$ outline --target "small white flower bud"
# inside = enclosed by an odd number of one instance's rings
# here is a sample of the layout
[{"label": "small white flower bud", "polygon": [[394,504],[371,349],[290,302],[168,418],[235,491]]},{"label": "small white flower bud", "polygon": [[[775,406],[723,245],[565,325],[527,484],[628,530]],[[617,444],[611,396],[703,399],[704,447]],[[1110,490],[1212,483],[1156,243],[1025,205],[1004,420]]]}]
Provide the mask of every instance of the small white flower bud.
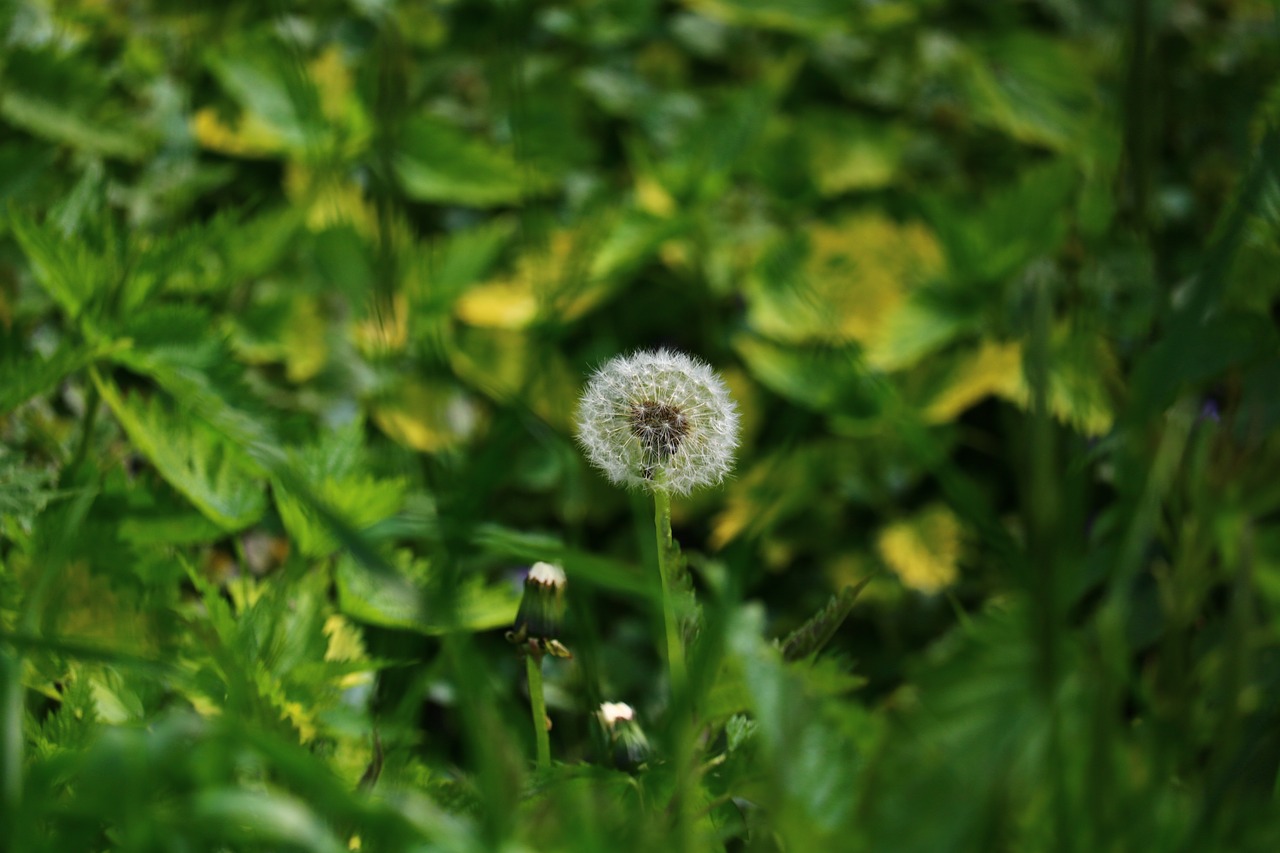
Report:
[{"label": "small white flower bud", "polygon": [[578,415],[578,439],[589,460],[617,485],[686,494],[697,487],[719,483],[731,470],[739,433],[739,415],[723,381],[707,364],[680,353],[662,349],[611,359],[593,375],[580,401]]}]

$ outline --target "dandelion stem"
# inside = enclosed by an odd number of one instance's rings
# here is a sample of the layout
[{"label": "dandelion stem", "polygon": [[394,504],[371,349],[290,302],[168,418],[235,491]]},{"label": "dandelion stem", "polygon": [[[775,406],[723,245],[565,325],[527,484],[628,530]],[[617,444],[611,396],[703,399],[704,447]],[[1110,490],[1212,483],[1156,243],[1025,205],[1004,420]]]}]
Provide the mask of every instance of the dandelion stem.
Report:
[{"label": "dandelion stem", "polygon": [[669,491],[659,488],[654,490],[657,554],[666,642],[666,651],[672,700],[683,693],[686,681],[686,671],[683,646],[671,591],[672,553],[671,508]]},{"label": "dandelion stem", "polygon": [[690,811],[690,770],[693,765],[693,742],[691,708],[684,705],[687,700],[687,674],[682,637],[672,595],[672,573],[674,569],[670,495],[660,484],[654,491],[656,539],[670,685],[670,710],[673,715],[671,729],[674,768],[677,779],[672,803],[675,816],[675,851],[685,853],[692,850],[692,821]]},{"label": "dandelion stem", "polygon": [[542,658],[541,654],[527,654],[525,658],[532,716],[536,747],[536,765],[539,770],[550,768],[550,750],[541,666]]}]

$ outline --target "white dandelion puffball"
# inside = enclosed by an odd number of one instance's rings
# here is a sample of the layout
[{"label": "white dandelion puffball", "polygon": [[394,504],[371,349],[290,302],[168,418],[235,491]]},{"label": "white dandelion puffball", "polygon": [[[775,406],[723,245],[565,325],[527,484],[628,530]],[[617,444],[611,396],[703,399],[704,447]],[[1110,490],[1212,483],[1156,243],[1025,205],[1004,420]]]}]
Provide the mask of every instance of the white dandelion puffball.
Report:
[{"label": "white dandelion puffball", "polygon": [[705,363],[678,352],[661,349],[612,358],[592,375],[580,401],[578,413],[578,439],[591,463],[618,485],[685,494],[700,486],[717,484],[730,472],[739,435],[739,415],[722,379]]}]

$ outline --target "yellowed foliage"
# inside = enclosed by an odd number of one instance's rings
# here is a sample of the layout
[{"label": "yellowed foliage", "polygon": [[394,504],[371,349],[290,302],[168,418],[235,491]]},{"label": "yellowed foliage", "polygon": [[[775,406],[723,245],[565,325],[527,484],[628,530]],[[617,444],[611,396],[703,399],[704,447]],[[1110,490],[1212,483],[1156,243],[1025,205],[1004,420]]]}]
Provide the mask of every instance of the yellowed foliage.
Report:
[{"label": "yellowed foliage", "polygon": [[409,309],[407,299],[403,293],[397,293],[389,305],[383,305],[368,316],[356,322],[353,335],[356,346],[363,355],[376,357],[404,351],[408,340],[408,325]]},{"label": "yellowed foliage", "polygon": [[[341,615],[333,614],[328,617],[323,627],[323,632],[327,638],[325,661],[356,662],[368,660],[362,637],[358,630]],[[340,678],[339,686],[344,689],[370,683],[373,679],[370,671],[348,673]]]},{"label": "yellowed foliage", "polygon": [[445,382],[409,379],[405,381],[394,394],[374,405],[372,412],[375,422],[384,433],[400,444],[424,452],[434,453],[457,447],[469,439],[480,428],[481,412],[473,400],[459,388]]},{"label": "yellowed foliage", "polygon": [[545,247],[525,253],[518,258],[512,273],[473,287],[461,295],[455,304],[457,317],[470,325],[485,328],[516,330],[526,328],[538,319],[553,312],[557,319],[566,322],[581,316],[597,304],[604,294],[602,279],[593,268],[583,234],[562,229],[553,235]]},{"label": "yellowed foliage", "polygon": [[[1096,341],[1084,348],[1066,349],[1063,345],[1068,333],[1064,328],[1055,332],[1055,344],[1050,363],[1048,396],[1049,408],[1054,417],[1088,435],[1102,435],[1110,429],[1114,421],[1113,409],[1105,388],[1106,377],[1118,372],[1114,357],[1104,342]],[[1026,408],[1030,406],[1031,394],[1023,366],[1023,348],[1020,343],[984,341],[977,350],[964,357],[944,388],[927,406],[924,413],[927,420],[936,424],[953,420],[970,407],[992,394]]]},{"label": "yellowed foliage", "polygon": [[534,322],[538,315],[538,300],[529,280],[512,278],[490,282],[470,288],[456,302],[456,311],[459,318],[470,325],[486,328],[515,330],[525,328]]},{"label": "yellowed foliage", "polygon": [[635,193],[637,205],[646,212],[658,217],[665,218],[674,214],[677,206],[675,200],[661,184],[649,176],[642,176],[636,179]]},{"label": "yellowed foliage", "polygon": [[857,341],[868,347],[875,347],[894,313],[901,309],[912,289],[938,275],[945,265],[942,250],[932,232],[921,223],[899,224],[881,213],[863,213],[832,224],[819,223],[808,229],[809,251],[798,280],[785,287],[759,288],[752,303],[752,322],[756,329],[779,341],[796,342],[823,340]]},{"label": "yellowed foliage", "polygon": [[344,59],[341,48],[335,44],[331,44],[315,59],[309,63],[308,68],[319,93],[321,109],[325,116],[335,122],[348,118],[354,90],[350,69]]},{"label": "yellowed foliage", "polygon": [[952,512],[944,506],[935,504],[910,518],[892,523],[882,530],[877,539],[877,549],[880,555],[906,586],[927,593],[937,592],[955,582],[958,575],[958,562],[961,544],[961,525]]},{"label": "yellowed foliage", "polygon": [[284,142],[281,136],[267,124],[251,114],[241,115],[232,127],[225,124],[213,108],[205,107],[198,110],[191,120],[191,133],[202,148],[233,156],[248,158],[264,158],[273,156],[284,150]]},{"label": "yellowed foliage", "polygon": [[934,424],[952,420],[971,406],[993,394],[1012,399],[1024,385],[1022,365],[1022,346],[1016,342],[1002,343],[985,340],[977,351],[963,358],[946,386],[925,409],[925,418]]},{"label": "yellowed foliage", "polygon": [[373,204],[366,198],[362,189],[348,177],[328,172],[317,172],[296,162],[288,162],[285,174],[284,188],[289,200],[306,208],[308,228],[317,231],[343,224],[349,224],[364,237],[374,239],[378,234],[377,217]]},{"label": "yellowed foliage", "polygon": [[282,330],[283,353],[288,381],[299,383],[306,382],[318,374],[328,361],[329,349],[327,338],[328,327],[315,298],[299,297],[292,301],[289,321]]},{"label": "yellowed foliage", "polygon": [[457,375],[492,399],[502,402],[522,400],[542,419],[562,430],[571,430],[581,378],[558,353],[533,351],[529,337],[525,332],[500,329],[460,329],[451,352],[451,363]]}]

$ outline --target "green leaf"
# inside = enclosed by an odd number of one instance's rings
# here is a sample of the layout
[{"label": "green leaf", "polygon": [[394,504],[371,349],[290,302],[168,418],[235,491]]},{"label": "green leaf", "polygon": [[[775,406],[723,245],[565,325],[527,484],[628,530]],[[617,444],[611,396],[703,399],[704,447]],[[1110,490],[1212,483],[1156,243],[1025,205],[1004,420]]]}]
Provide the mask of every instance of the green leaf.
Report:
[{"label": "green leaf", "polygon": [[34,355],[18,359],[7,359],[0,363],[0,415],[6,414],[34,397],[49,393],[68,376],[91,364],[107,350],[64,345],[44,360]]},{"label": "green leaf", "polygon": [[0,118],[36,136],[94,154],[127,160],[141,160],[151,146],[136,119],[131,120],[117,108],[101,80],[100,69],[88,58],[56,54],[51,50],[19,50],[8,51],[5,56],[5,89],[0,94]]},{"label": "green leaf", "polygon": [[157,397],[142,401],[136,394],[124,398],[113,382],[94,376],[97,388],[136,448],[155,466],[160,475],[208,518],[226,531],[243,529],[260,519],[266,506],[262,485],[252,474],[253,466],[241,452],[200,422],[173,412]]},{"label": "green leaf", "polygon": [[296,849],[321,853],[346,853],[347,848],[333,834],[323,818],[301,801],[281,793],[233,788],[223,789],[207,789],[198,794],[193,804],[191,819],[202,826],[214,837],[249,843],[284,844]]},{"label": "green leaf", "polygon": [[762,384],[779,394],[815,410],[857,417],[872,417],[880,411],[884,397],[884,390],[877,379],[862,367],[858,349],[853,346],[789,346],[778,344],[761,337],[743,334],[734,338],[734,346],[753,374]]},{"label": "green leaf", "polygon": [[864,119],[841,112],[823,112],[804,114],[798,118],[801,136],[807,143],[809,170],[818,189],[826,197],[853,191],[876,189],[893,184],[901,168],[908,136],[903,127]]},{"label": "green leaf", "polygon": [[54,477],[53,472],[24,465],[4,448],[0,446],[0,519],[8,518],[28,521],[43,510],[46,505],[59,494],[53,487]]},{"label": "green leaf", "polygon": [[60,307],[68,318],[76,319],[87,302],[103,282],[104,271],[100,261],[84,241],[66,238],[56,230],[50,222],[39,224],[21,212],[10,208],[10,226],[30,265],[36,281]]},{"label": "green leaf", "polygon": [[514,583],[491,584],[478,577],[464,581],[455,592],[452,614],[428,599],[438,583],[428,562],[413,558],[407,551],[398,555],[399,572],[392,576],[372,574],[353,559],[345,555],[339,560],[336,571],[339,606],[342,613],[358,621],[378,626],[435,635],[454,630],[479,631],[513,625],[521,595]]},{"label": "green leaf", "polygon": [[1089,76],[1079,72],[1085,60],[1074,47],[1065,41],[1027,32],[1016,32],[982,44],[963,64],[964,84],[978,120],[1003,131],[1018,141],[1045,146],[1066,154],[1075,154],[1087,135],[1089,122],[1095,109],[1096,99]]},{"label": "green leaf", "polygon": [[415,200],[482,207],[514,204],[548,189],[546,180],[529,172],[507,152],[468,136],[461,131],[436,119],[417,117],[406,122],[395,161],[396,173],[406,193]]},{"label": "green leaf", "polygon": [[796,661],[817,653],[830,641],[850,613],[858,595],[870,580],[870,576],[862,580],[857,586],[845,587],[832,597],[828,605],[812,617],[803,625],[790,634],[780,645],[784,660]]},{"label": "green leaf", "polygon": [[961,281],[979,283],[1003,280],[1019,271],[1032,259],[1056,249],[1065,237],[1069,211],[1080,180],[1078,171],[1068,161],[1062,160],[1025,170],[1014,184],[989,193],[986,202],[975,209],[971,199],[955,200],[925,196],[924,203],[954,272]]},{"label": "green leaf", "polygon": [[329,132],[315,85],[303,71],[300,62],[274,38],[259,34],[239,39],[209,55],[208,64],[220,84],[248,112],[279,138],[285,147],[297,153],[307,153],[326,140]]},{"label": "green leaf", "polygon": [[[316,445],[289,453],[293,472],[306,483],[312,497],[324,503],[358,533],[394,515],[403,503],[407,484],[403,479],[381,479],[364,472],[365,459],[361,442],[363,428],[361,423],[353,422],[342,429],[328,433]],[[311,500],[301,500],[286,483],[277,483],[274,493],[277,507],[287,530],[302,553],[314,557],[327,557],[340,547],[340,542],[323,519],[313,509]]]}]

